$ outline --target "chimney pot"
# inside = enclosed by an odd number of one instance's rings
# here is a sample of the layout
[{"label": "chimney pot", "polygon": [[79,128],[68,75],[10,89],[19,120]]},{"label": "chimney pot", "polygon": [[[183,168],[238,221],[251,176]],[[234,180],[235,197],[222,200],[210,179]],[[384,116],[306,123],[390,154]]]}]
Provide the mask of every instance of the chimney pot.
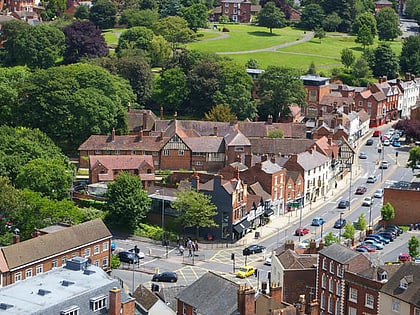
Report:
[{"label": "chimney pot", "polygon": [[217,136],[218,134],[217,130],[218,132],[218,129],[216,125],[213,127],[213,132],[214,136]]},{"label": "chimney pot", "polygon": [[111,134],[112,141],[115,141],[115,128],[113,128],[112,131],[112,136]]}]

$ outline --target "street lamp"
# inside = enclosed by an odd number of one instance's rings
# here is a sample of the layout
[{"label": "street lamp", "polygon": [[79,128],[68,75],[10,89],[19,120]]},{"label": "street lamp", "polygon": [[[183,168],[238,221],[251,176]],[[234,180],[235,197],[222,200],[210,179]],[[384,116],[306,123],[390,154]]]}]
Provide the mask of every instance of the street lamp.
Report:
[{"label": "street lamp", "polygon": [[[302,217],[302,207],[300,207],[300,215],[299,224],[299,228],[300,228],[302,224],[301,225]],[[301,233],[299,233],[299,242],[300,244]]]},{"label": "street lamp", "polygon": [[340,219],[339,224],[340,222],[339,235],[339,242],[341,245],[341,239],[342,223],[342,215],[345,213],[341,212],[340,213]]},{"label": "street lamp", "polygon": [[164,214],[165,216],[164,209],[164,189],[161,190],[163,191],[157,190],[157,193],[161,196],[162,202],[161,213],[161,217],[162,235],[162,246],[165,246],[166,248],[165,255],[167,259],[168,257],[168,247],[167,243],[165,239],[164,222]]}]

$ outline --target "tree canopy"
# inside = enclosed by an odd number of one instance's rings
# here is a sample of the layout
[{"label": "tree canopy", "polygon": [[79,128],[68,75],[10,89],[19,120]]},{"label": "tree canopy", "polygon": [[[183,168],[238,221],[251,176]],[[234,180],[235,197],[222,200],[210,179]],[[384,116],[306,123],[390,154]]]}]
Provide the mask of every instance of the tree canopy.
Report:
[{"label": "tree canopy", "polygon": [[376,17],[378,32],[378,36],[379,40],[383,40],[387,41],[396,39],[397,37],[402,35],[402,30],[401,32],[399,18],[396,12],[391,8],[383,8],[377,13]]},{"label": "tree canopy", "polygon": [[373,44],[375,35],[370,31],[369,26],[365,25],[362,25],[358,30],[356,39],[355,40],[356,43],[358,43],[362,44],[363,48],[364,50],[366,46],[369,46]]},{"label": "tree canopy", "polygon": [[391,48],[389,44],[381,43],[374,51],[375,64],[373,69],[373,73],[375,77],[385,76],[389,79],[397,78],[399,71],[399,62],[398,58]]},{"label": "tree canopy", "polygon": [[356,18],[355,22],[352,25],[352,33],[354,34],[358,34],[362,26],[367,26],[371,34],[375,37],[377,33],[377,23],[374,15],[370,12],[366,12],[359,14]]},{"label": "tree canopy", "polygon": [[410,36],[404,39],[403,43],[402,50],[400,57],[400,63],[401,71],[405,73],[408,72],[416,75],[420,75],[420,36]]},{"label": "tree canopy", "polygon": [[182,17],[187,21],[189,28],[196,32],[199,28],[206,28],[207,26],[207,22],[208,12],[207,8],[204,4],[200,3],[197,3],[190,6],[183,8],[181,12]]},{"label": "tree canopy", "polygon": [[93,5],[90,9],[89,14],[89,20],[93,22],[97,26],[101,29],[111,28],[115,25],[116,21],[116,15],[117,11],[116,7],[112,1],[108,0],[96,0]]},{"label": "tree canopy", "polygon": [[341,62],[346,68],[350,68],[354,63],[356,58],[352,50],[348,48],[344,48],[341,52]]},{"label": "tree canopy", "polygon": [[192,30],[188,26],[188,22],[183,18],[179,16],[169,16],[154,23],[152,27],[156,35],[162,35],[167,41],[171,43],[173,52],[178,48],[180,44],[186,43],[192,41],[195,36]]},{"label": "tree canopy", "polygon": [[412,236],[409,240],[408,243],[409,255],[413,258],[418,257],[420,254],[419,249],[420,245],[420,241],[419,240],[416,236]]},{"label": "tree canopy", "polygon": [[416,165],[420,165],[420,147],[417,146],[409,150],[409,157],[407,165],[407,167],[411,168],[414,172],[414,170],[416,167]]},{"label": "tree canopy", "polygon": [[383,220],[387,222],[395,218],[395,211],[393,206],[392,206],[389,202],[382,206],[381,211],[381,215]]},{"label": "tree canopy", "polygon": [[286,19],[284,14],[280,9],[276,7],[275,3],[270,1],[270,2],[266,3],[264,7],[262,8],[258,14],[258,25],[269,28],[271,34],[273,28],[281,28],[285,26],[286,24]]},{"label": "tree canopy", "polygon": [[325,14],[324,11],[320,5],[316,3],[312,3],[307,5],[302,9],[301,21],[300,23],[301,27],[307,30],[313,30],[318,27],[322,27],[323,26],[323,22],[325,18]]}]

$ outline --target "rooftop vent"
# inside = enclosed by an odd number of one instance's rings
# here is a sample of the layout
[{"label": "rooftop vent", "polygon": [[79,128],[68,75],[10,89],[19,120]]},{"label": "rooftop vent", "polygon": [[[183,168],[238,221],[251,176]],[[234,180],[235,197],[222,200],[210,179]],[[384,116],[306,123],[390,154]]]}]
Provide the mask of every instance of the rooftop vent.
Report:
[{"label": "rooftop vent", "polygon": [[68,260],[67,259],[65,268],[72,270],[78,271],[79,270],[85,270],[89,264],[89,260],[86,258],[78,257],[74,257],[70,260]]},{"label": "rooftop vent", "polygon": [[63,280],[61,284],[63,286],[67,287],[74,284],[75,282],[70,281],[66,280]]},{"label": "rooftop vent", "polygon": [[51,291],[43,289],[39,289],[38,291],[38,295],[44,296],[50,293],[51,293]]},{"label": "rooftop vent", "polygon": [[95,271],[93,270],[85,269],[84,272],[85,275],[90,275],[95,273]]},{"label": "rooftop vent", "polygon": [[0,303],[0,309],[2,310],[6,310],[13,307],[13,305],[8,304],[4,303]]}]

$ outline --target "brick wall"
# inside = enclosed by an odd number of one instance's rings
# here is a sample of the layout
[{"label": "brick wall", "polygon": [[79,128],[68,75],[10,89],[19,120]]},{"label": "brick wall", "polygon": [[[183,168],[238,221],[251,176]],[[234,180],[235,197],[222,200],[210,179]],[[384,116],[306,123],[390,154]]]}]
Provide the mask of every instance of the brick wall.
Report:
[{"label": "brick wall", "polygon": [[395,218],[388,223],[392,224],[403,225],[408,225],[412,223],[420,223],[420,208],[417,206],[420,202],[420,191],[412,190],[407,190],[388,188],[384,188],[384,195],[383,204],[390,203],[394,207],[395,213]]}]

